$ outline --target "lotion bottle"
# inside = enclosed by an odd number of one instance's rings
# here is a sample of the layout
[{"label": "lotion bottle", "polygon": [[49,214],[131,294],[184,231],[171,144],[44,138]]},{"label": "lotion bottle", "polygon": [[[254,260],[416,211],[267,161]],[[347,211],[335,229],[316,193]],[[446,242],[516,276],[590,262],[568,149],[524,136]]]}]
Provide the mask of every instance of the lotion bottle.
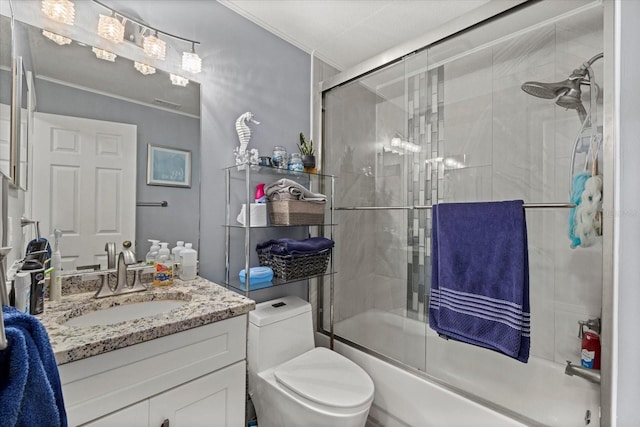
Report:
[{"label": "lotion bottle", "polygon": [[180,272],[180,280],[195,280],[197,273],[197,251],[192,248],[192,243],[185,243],[185,249],[181,253],[182,262]]}]

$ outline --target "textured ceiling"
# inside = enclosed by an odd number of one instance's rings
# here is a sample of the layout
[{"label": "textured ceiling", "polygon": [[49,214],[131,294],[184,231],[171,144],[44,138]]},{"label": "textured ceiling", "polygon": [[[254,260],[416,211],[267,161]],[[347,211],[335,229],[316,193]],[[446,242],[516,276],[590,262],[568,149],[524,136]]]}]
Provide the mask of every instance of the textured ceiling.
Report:
[{"label": "textured ceiling", "polygon": [[223,4],[250,20],[309,53],[314,52],[314,55],[340,70],[344,70],[406,41],[417,38],[453,19],[469,12],[489,2],[489,0],[261,0],[217,0]]}]

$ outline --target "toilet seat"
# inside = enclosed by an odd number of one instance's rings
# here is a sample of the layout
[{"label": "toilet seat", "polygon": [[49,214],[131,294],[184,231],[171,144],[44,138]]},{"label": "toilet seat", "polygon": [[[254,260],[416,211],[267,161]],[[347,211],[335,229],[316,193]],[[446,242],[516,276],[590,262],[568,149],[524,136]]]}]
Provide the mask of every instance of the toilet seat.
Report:
[{"label": "toilet seat", "polygon": [[353,362],[339,354],[319,346],[276,367],[273,372],[277,383],[304,399],[321,405],[343,409],[354,408],[369,404],[373,397],[374,387],[372,380],[365,371]]}]

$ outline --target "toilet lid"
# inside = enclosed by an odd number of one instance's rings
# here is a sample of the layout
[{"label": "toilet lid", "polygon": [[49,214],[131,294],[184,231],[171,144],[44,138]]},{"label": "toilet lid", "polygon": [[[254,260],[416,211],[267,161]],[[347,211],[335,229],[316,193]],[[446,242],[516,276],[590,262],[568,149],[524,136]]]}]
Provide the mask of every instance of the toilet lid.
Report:
[{"label": "toilet lid", "polygon": [[373,396],[374,388],[372,380],[362,368],[343,356],[323,347],[317,347],[275,368],[274,373],[277,382],[303,397],[314,402],[333,407],[348,408],[364,405]]}]

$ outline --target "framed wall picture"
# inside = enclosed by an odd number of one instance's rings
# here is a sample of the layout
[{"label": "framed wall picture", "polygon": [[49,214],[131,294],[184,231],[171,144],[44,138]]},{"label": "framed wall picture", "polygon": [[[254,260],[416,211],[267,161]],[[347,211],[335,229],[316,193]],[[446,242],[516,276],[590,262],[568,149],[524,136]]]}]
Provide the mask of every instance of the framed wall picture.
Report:
[{"label": "framed wall picture", "polygon": [[187,187],[191,187],[191,151],[148,144],[147,181],[148,185]]}]

